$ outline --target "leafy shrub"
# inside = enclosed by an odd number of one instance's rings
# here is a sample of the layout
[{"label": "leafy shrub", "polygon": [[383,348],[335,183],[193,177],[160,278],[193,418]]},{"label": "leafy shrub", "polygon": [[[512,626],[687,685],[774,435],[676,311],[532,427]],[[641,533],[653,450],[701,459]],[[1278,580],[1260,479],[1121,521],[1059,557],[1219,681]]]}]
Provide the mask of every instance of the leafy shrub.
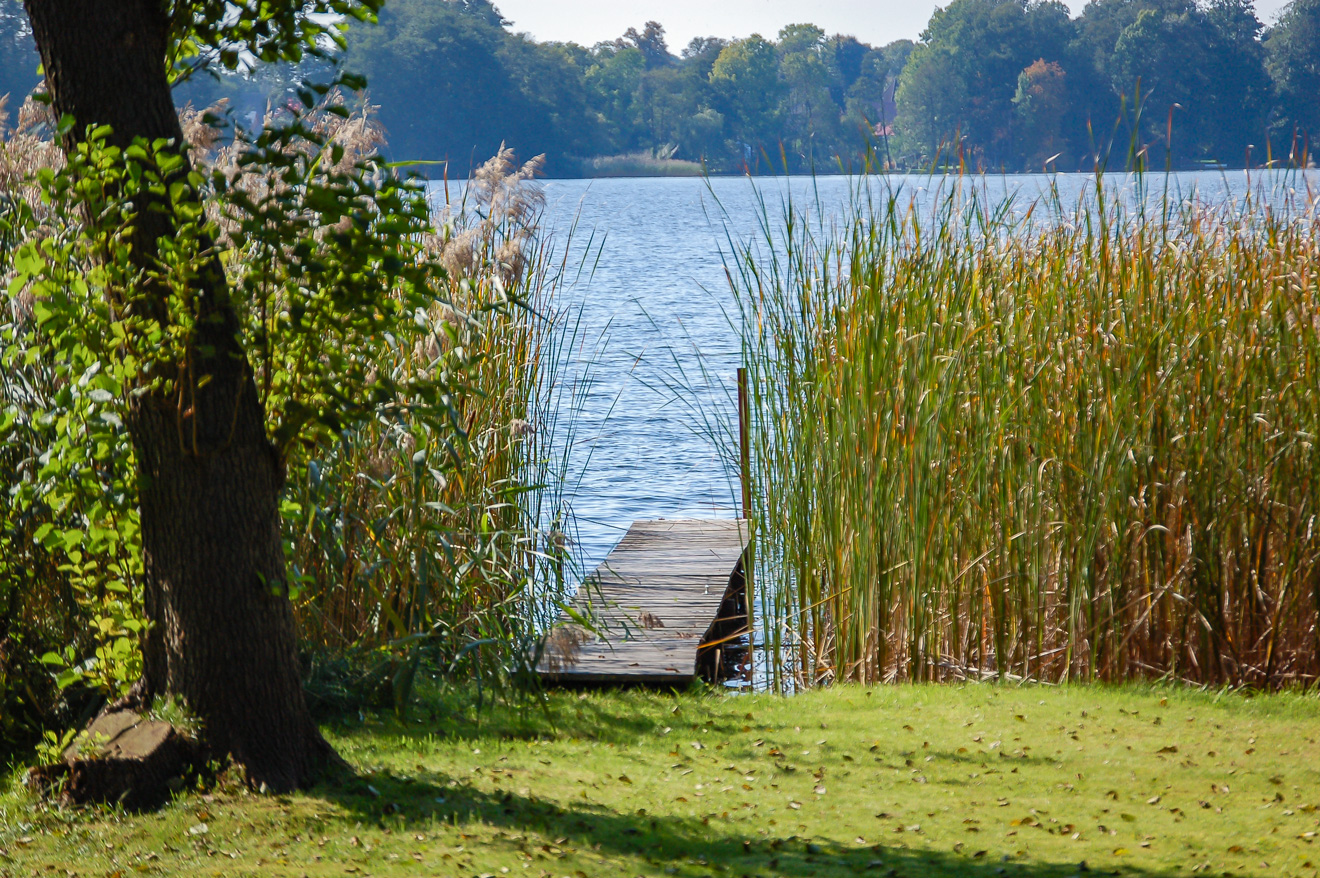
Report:
[{"label": "leafy shrub", "polygon": [[351,110],[339,92],[307,90],[302,105],[272,107],[256,136],[223,137],[216,109],[182,114],[197,168],[184,183],[203,192],[205,208],[162,247],[161,268],[148,279],[121,274],[128,261],[102,257],[129,246],[134,227],[133,192],[166,185],[171,158],[148,143],[117,151],[95,133],[65,164],[49,139],[56,131],[49,118],[10,133],[0,144],[0,268],[5,276],[0,423],[5,498],[0,514],[0,720],[7,748],[27,746],[44,727],[66,724],[127,690],[141,672],[142,592],[133,450],[123,425],[136,390],[165,380],[187,393],[191,305],[175,296],[165,321],[134,305],[139,283],[166,284],[199,268],[214,246],[221,250],[273,440],[290,473],[283,518],[290,594],[313,667],[360,657],[364,667],[385,669],[392,704],[405,705],[419,667],[453,671],[466,660],[502,679],[529,666],[539,624],[553,611],[556,589],[536,586],[547,567],[544,528],[555,512],[543,507],[549,433],[537,431],[537,409],[546,399],[541,359],[554,324],[535,312],[556,280],[554,264],[537,238],[536,162],[517,168],[505,151],[469,187],[475,210],[453,212],[441,227],[423,185],[400,177],[374,156],[382,137],[366,106]]},{"label": "leafy shrub", "polygon": [[69,230],[60,214],[37,198],[37,175],[63,165],[61,153],[49,140],[52,125],[43,107],[29,99],[22,109],[17,129],[6,129],[0,108],[0,272],[9,294],[0,313],[0,551],[0,757],[37,740],[45,727],[64,725],[84,718],[100,704],[98,693],[121,692],[141,669],[134,647],[141,625],[133,578],[140,564],[132,496],[116,467],[124,453],[113,414],[104,409],[105,388],[85,350],[75,350],[62,362],[42,358],[33,334],[41,304],[29,286],[15,279],[18,244],[39,234],[54,242],[66,238]]}]

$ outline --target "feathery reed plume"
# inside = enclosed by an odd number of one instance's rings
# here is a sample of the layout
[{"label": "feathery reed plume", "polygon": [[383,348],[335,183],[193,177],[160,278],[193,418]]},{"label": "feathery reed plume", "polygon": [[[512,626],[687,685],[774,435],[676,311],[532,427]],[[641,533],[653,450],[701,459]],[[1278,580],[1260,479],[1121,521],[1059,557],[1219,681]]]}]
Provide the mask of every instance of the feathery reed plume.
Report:
[{"label": "feathery reed plume", "polygon": [[467,276],[479,270],[483,264],[497,268],[501,282],[512,287],[525,269],[528,247],[535,237],[537,221],[544,207],[544,195],[536,180],[544,167],[545,155],[538,156],[519,166],[511,149],[502,145],[496,155],[475,170],[458,206],[446,206],[440,241],[431,246],[438,246],[442,262],[451,273],[457,276]]}]

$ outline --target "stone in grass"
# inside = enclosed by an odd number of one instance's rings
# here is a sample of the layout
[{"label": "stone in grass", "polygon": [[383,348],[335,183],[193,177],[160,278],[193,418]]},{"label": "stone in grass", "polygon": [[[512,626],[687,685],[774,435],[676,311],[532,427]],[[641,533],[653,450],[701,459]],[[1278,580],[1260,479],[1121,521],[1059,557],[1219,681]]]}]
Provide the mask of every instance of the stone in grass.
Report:
[{"label": "stone in grass", "polygon": [[171,792],[180,788],[180,781],[196,762],[196,748],[192,739],[167,722],[147,717],[133,711],[121,710],[107,713],[97,718],[64,753],[62,763],[34,770],[31,781],[49,790],[55,790],[63,779],[60,796],[66,803],[118,802],[131,811],[154,807],[167,801]]}]

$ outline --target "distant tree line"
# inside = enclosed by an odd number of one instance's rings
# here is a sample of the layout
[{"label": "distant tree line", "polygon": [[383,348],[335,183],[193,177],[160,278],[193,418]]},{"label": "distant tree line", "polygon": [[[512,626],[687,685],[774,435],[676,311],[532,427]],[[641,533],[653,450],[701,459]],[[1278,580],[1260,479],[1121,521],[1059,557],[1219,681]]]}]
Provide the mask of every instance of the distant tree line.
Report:
[{"label": "distant tree line", "polygon": [[[379,106],[394,159],[448,161],[459,175],[507,142],[523,155],[546,153],[551,173],[573,174],[584,157],[635,153],[701,162],[713,171],[858,168],[866,158],[907,169],[957,162],[984,170],[1091,169],[1098,162],[1121,168],[1139,160],[1153,167],[1301,163],[1320,127],[1320,0],[1293,0],[1270,29],[1263,26],[1249,0],[1092,0],[1075,19],[1063,3],[1028,0],[955,0],[934,13],[920,39],[877,47],[806,24],[789,25],[771,40],[756,34],[744,39],[697,38],[674,55],[656,21],[595,46],[535,41],[514,31],[490,0],[390,0],[378,26],[354,30],[343,62],[369,77],[369,101]],[[195,102],[227,94],[248,113],[306,71],[266,72],[263,82],[191,83],[187,93]],[[35,81],[35,56],[24,58],[20,15],[0,18],[0,92]]]},{"label": "distant tree line", "polygon": [[1074,20],[1063,3],[1004,0],[958,0],[936,11],[900,75],[895,123],[907,162],[930,161],[943,144],[984,167],[1023,169],[1092,167],[1097,161],[1122,164],[1140,159],[1148,165],[1184,167],[1205,162],[1237,166],[1288,158],[1298,135],[1297,161],[1309,131],[1320,133],[1315,75],[1320,71],[1320,0],[1294,0],[1274,28],[1265,31],[1248,0],[1092,0]]},{"label": "distant tree line", "polygon": [[572,43],[539,43],[513,31],[489,0],[390,0],[377,27],[360,29],[350,40],[346,62],[369,77],[371,102],[378,104],[395,158],[446,158],[465,169],[506,142],[523,154],[546,153],[551,172],[573,173],[575,158],[645,152],[664,157],[703,162],[713,171],[778,168],[835,167],[838,155],[854,159],[865,152],[887,110],[892,118],[895,81],[913,45],[907,41],[877,49],[848,36],[828,36],[820,28],[805,24],[786,27],[774,42],[757,35],[734,42],[714,37],[694,39],[675,56],[659,23],[647,22],[641,31],[630,29],[618,39],[588,47]]}]

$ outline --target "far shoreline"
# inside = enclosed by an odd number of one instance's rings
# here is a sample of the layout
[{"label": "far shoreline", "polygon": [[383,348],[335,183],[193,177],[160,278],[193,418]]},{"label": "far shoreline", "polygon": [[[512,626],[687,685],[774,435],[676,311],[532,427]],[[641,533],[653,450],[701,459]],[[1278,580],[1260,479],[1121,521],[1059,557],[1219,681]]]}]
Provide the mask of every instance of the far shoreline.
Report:
[{"label": "far shoreline", "polygon": [[[882,172],[874,171],[863,173],[837,170],[793,173],[767,172],[754,173],[726,171],[701,171],[692,173],[677,171],[650,173],[620,170],[589,174],[546,173],[541,179],[559,181],[609,179],[678,179],[751,177],[755,178],[796,177],[854,177],[859,176],[882,177],[992,177],[1015,178],[1076,176],[1095,176],[1095,172],[1083,170],[1053,171],[971,171],[916,169],[897,169]],[[1139,172],[1148,177],[1156,177],[1169,174],[1310,173],[1317,171],[1316,165],[1304,168],[1296,167],[1260,167],[1188,168],[1148,170]],[[1101,173],[1106,177],[1130,175],[1138,172],[1123,170],[1108,170]]]},{"label": "far shoreline", "polygon": [[[696,161],[657,158],[643,153],[559,160],[538,176],[544,180],[649,179],[678,179],[748,177],[764,178],[785,177],[852,177],[861,176],[884,177],[939,176],[944,177],[1019,178],[1095,175],[1094,169],[1044,170],[969,169],[917,167],[882,170],[855,171],[832,166],[787,174],[777,169],[714,170]],[[1170,174],[1207,173],[1219,174],[1309,172],[1318,169],[1312,164],[1305,167],[1280,165],[1272,168],[1263,166],[1195,166],[1171,168],[1148,168],[1140,172],[1149,178]],[[1138,173],[1125,168],[1102,171],[1105,176],[1128,175]],[[452,182],[461,182],[466,177],[452,174],[447,177]],[[435,181],[444,175],[443,171],[438,175],[421,174]]]}]

